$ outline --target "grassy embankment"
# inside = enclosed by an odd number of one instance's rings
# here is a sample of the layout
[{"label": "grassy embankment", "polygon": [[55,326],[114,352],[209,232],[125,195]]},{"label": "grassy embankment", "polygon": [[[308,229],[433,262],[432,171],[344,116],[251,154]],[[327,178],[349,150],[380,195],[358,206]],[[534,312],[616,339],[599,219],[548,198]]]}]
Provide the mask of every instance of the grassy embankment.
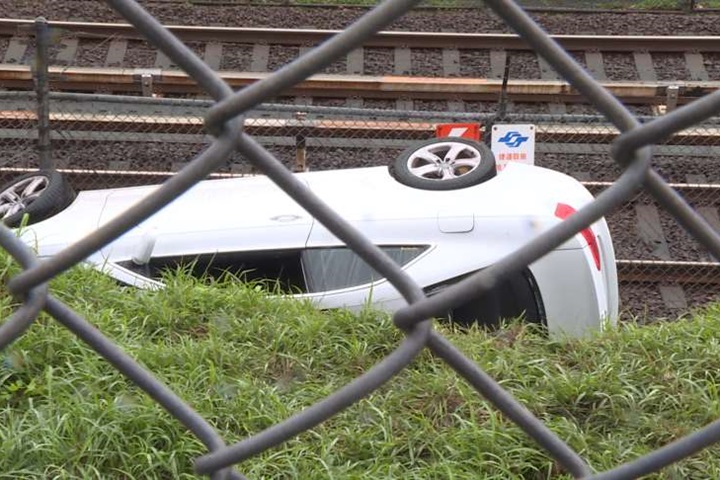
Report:
[{"label": "grassy embankment", "polygon": [[[402,339],[387,316],[369,311],[357,316],[344,312],[319,312],[300,302],[266,297],[260,287],[230,282],[212,287],[179,275],[166,290],[152,293],[118,288],[109,278],[78,268],[53,282],[53,291],[162,379],[234,442],[282,420],[327,395],[373,365]],[[482,366],[588,460],[595,469],[605,469],[648,452],[720,417],[720,308],[711,308],[690,320],[639,327],[630,324],[587,341],[552,342],[518,323],[494,334],[446,332],[451,340]],[[43,317],[5,353],[0,373],[0,478],[191,478],[191,460],[203,452],[202,446],[163,410],[56,322]],[[515,426],[491,408],[453,372],[426,352],[407,370],[382,389],[321,426],[239,467],[250,478],[528,478],[564,478],[538,447]],[[720,449],[714,448],[665,471],[662,478],[720,478]],[[0,298],[3,319],[10,312],[11,302],[4,294]]]}]

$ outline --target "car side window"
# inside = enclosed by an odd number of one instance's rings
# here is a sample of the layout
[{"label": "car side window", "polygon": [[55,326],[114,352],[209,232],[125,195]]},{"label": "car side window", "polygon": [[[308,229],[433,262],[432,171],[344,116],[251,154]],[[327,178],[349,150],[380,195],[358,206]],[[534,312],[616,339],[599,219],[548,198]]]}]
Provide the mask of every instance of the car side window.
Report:
[{"label": "car side window", "polygon": [[269,251],[208,253],[203,254],[159,257],[152,257],[147,265],[138,265],[131,261],[119,262],[119,265],[145,277],[155,280],[161,280],[164,273],[181,269],[198,278],[219,278],[225,274],[233,275],[244,281],[256,281],[265,280],[276,281],[283,292],[294,293],[303,293],[307,291],[301,264],[301,250],[271,250]]},{"label": "car side window", "polygon": [[[341,289],[366,284],[382,279],[383,277],[373,269],[353,251],[345,247],[331,248],[316,248],[305,250],[302,255],[302,261],[308,292],[314,293]],[[428,247],[424,246],[381,246],[380,248],[394,261],[401,266],[405,265],[423,252]]]}]

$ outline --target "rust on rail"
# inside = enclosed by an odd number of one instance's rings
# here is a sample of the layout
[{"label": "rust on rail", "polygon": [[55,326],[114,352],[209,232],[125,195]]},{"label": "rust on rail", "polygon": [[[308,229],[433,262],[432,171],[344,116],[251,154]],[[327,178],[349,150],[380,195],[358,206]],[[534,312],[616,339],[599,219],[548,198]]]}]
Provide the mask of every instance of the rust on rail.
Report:
[{"label": "rust on rail", "polygon": [[[420,99],[496,100],[502,91],[502,80],[474,78],[451,78],[392,76],[337,75],[314,75],[288,91],[287,95],[340,98],[349,97],[376,98],[395,98],[404,97]],[[194,81],[185,73],[179,70],[76,67],[54,67],[49,68],[49,75],[53,88],[60,90],[93,92],[99,90],[139,93],[143,91],[142,82],[143,76],[151,75],[155,94],[197,94],[201,93]],[[682,82],[606,82],[602,86],[626,103],[665,103],[668,86],[678,86],[678,103],[686,103],[720,88],[720,81],[686,81]],[[553,80],[510,80],[507,85],[508,98],[516,101],[569,102],[582,102],[586,100],[566,82]],[[33,89],[33,84],[31,67],[26,65],[1,65],[0,70],[0,86],[7,88]],[[267,77],[271,73],[239,72],[219,72],[224,81],[237,90]]]}]

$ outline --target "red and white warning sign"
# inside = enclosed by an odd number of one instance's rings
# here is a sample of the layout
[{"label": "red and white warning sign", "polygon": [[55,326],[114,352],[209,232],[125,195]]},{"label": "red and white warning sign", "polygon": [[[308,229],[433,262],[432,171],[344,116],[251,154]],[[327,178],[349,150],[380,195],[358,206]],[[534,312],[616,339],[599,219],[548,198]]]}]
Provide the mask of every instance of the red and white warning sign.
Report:
[{"label": "red and white warning sign", "polygon": [[513,162],[523,163],[532,165],[534,164],[535,142],[535,126],[530,124],[510,124],[508,125],[494,125],[492,129],[491,146],[496,162],[498,171],[502,170],[508,163]]},{"label": "red and white warning sign", "polygon": [[479,141],[481,137],[480,130],[480,124],[474,123],[451,123],[449,124],[440,124],[436,126],[436,137],[440,138],[447,137],[460,137],[472,140]]}]

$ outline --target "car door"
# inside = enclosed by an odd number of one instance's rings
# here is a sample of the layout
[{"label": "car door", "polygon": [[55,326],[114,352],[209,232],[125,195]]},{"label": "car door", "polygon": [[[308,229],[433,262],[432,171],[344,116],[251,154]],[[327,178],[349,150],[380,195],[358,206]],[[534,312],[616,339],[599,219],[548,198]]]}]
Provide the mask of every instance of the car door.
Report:
[{"label": "car door", "polygon": [[[270,180],[265,177],[253,177],[206,181],[198,184],[153,216],[102,250],[102,254],[106,261],[117,263],[140,257],[157,259],[185,256],[241,253],[246,252],[272,252],[300,249],[305,245],[314,221],[310,215]],[[120,189],[109,196],[101,216],[100,224],[106,223],[146,196],[151,189],[144,187],[137,189]]]}]

